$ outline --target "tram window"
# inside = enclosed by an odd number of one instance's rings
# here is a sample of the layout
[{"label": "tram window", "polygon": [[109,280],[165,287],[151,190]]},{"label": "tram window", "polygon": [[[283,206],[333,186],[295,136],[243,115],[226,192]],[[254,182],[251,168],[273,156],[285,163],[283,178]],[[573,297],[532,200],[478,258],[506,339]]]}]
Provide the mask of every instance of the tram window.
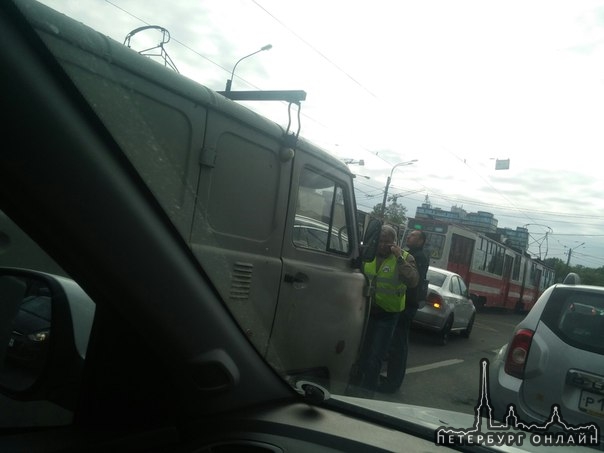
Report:
[{"label": "tram window", "polygon": [[514,260],[512,274],[512,280],[518,281],[520,278],[520,269],[521,261],[520,256],[516,255],[515,257],[514,255]]}]

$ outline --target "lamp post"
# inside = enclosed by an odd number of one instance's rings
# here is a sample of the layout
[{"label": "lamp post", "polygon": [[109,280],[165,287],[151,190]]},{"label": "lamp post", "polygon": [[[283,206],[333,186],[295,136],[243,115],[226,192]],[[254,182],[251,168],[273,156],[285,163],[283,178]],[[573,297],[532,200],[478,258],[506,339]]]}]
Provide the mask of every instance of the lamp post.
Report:
[{"label": "lamp post", "polygon": [[226,92],[230,92],[235,70],[238,64],[243,60],[256,54],[260,52],[269,50],[272,48],[272,44],[267,44],[260,49],[254,52],[239,59],[234,66],[231,74],[231,78],[227,80],[225,91]]},{"label": "lamp post", "polygon": [[397,167],[404,166],[412,165],[413,163],[417,162],[417,159],[414,159],[414,160],[398,163],[393,166],[390,174],[388,177],[387,182],[385,188],[382,206],[381,212],[381,216],[384,220],[388,192],[392,177],[394,171]]}]

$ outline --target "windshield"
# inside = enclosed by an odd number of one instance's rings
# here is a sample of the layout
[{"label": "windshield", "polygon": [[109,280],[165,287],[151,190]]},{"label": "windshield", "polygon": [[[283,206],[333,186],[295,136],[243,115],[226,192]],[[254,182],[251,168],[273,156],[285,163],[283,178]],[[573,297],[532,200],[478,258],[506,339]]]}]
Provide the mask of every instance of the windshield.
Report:
[{"label": "windshield", "polygon": [[[574,271],[584,284],[604,286],[604,248],[601,162],[604,91],[604,1],[566,2],[383,2],[364,4],[347,2],[217,1],[191,2],[19,0],[20,5],[48,49],[108,133],[205,274],[259,355],[300,394],[300,383],[311,383],[322,398],[380,412],[376,401],[402,404],[395,416],[422,419],[436,430],[439,418],[408,407],[446,410],[464,417],[450,421],[461,429],[479,415],[486,377],[485,358],[492,362],[546,289]],[[556,329],[601,351],[600,340],[582,339],[586,334],[563,327],[572,314],[582,318],[579,307],[593,307],[601,318],[601,299],[567,299],[558,313]],[[383,222],[374,260],[361,261],[369,244],[360,239],[371,218]],[[447,276],[427,267],[452,271],[456,290],[427,296],[427,283],[441,286]],[[36,298],[20,307],[46,319]],[[572,408],[585,407],[579,395]]]}]

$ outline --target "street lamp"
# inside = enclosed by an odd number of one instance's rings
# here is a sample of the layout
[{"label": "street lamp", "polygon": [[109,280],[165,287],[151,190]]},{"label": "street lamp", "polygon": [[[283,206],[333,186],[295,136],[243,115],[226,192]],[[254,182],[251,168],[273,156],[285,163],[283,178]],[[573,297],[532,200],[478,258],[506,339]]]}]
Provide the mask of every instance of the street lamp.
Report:
[{"label": "street lamp", "polygon": [[397,167],[404,166],[412,165],[413,163],[417,162],[417,159],[414,159],[410,161],[407,161],[395,164],[392,168],[390,175],[388,177],[387,182],[385,188],[382,206],[381,213],[382,220],[384,218],[385,214],[386,204],[388,192],[392,177],[394,171]]},{"label": "street lamp", "polygon": [[231,78],[227,80],[225,91],[230,93],[235,70],[237,66],[241,61],[258,53],[264,51],[270,50],[273,46],[271,44],[267,44],[260,49],[254,52],[239,59],[234,66],[231,74]]}]

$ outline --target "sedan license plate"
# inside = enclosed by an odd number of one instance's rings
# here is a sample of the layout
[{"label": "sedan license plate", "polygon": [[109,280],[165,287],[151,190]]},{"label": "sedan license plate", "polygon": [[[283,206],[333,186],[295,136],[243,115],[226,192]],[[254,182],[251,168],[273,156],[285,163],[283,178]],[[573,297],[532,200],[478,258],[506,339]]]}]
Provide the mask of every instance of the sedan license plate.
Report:
[{"label": "sedan license plate", "polygon": [[578,407],[582,411],[597,416],[604,417],[604,395],[598,394],[593,393],[585,390],[581,390],[581,394]]}]

